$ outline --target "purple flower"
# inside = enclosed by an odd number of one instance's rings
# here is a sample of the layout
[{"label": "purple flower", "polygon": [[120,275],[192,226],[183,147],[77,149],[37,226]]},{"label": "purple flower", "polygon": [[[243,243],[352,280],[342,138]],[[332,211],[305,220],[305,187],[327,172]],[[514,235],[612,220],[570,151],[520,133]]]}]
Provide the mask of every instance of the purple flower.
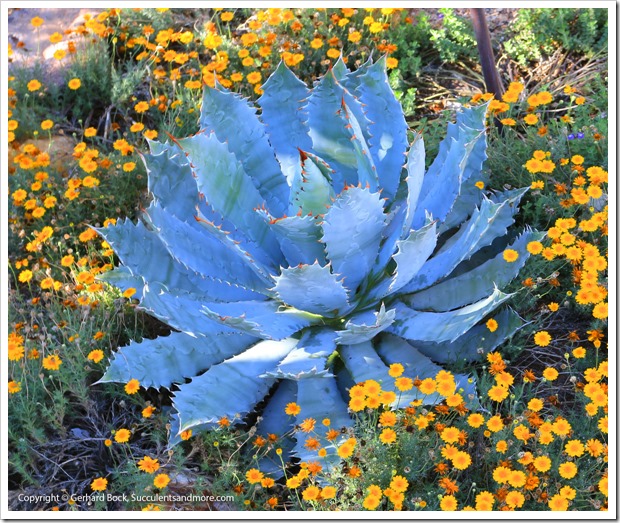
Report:
[{"label": "purple flower", "polygon": [[573,140],[575,139],[575,135],[571,133],[572,134],[570,134],[567,136],[568,140]]},{"label": "purple flower", "polygon": [[579,139],[583,139],[585,136],[586,135],[582,132],[578,132],[577,134],[577,138]]}]

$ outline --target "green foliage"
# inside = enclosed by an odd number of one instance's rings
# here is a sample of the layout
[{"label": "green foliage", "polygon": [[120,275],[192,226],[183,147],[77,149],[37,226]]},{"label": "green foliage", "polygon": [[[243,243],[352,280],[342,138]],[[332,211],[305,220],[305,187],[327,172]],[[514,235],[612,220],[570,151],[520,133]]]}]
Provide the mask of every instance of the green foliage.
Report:
[{"label": "green foliage", "polygon": [[401,104],[405,118],[413,115],[415,111],[416,93],[417,89],[414,87],[408,87],[402,77],[401,69],[399,69],[391,72],[389,76],[389,83],[394,92],[395,97]]},{"label": "green foliage", "polygon": [[[100,114],[111,104],[114,87],[112,69],[112,60],[105,41],[98,40],[90,45],[82,47],[77,51],[71,64],[65,71],[65,82],[60,96],[63,106],[69,109],[67,118],[75,123],[78,119],[85,119],[94,114]],[[70,89],[67,84],[72,78],[78,78],[81,82],[81,89],[74,90]],[[83,93],[88,93],[87,97]]]},{"label": "green foliage", "polygon": [[530,8],[519,10],[517,17],[510,28],[512,34],[503,44],[505,52],[518,63],[524,66],[545,56],[550,56],[555,50],[560,48],[566,51],[588,56],[606,50],[608,43],[607,10],[592,8],[571,9],[555,8]]},{"label": "green foliage", "polygon": [[[103,441],[118,422],[130,423],[131,407],[118,409],[116,392],[107,385],[93,390],[92,385],[101,371],[104,362],[95,363],[87,358],[90,351],[96,349],[109,353],[112,348],[143,331],[145,318],[128,309],[109,314],[118,304],[118,295],[111,293],[101,296],[101,307],[83,310],[81,315],[77,315],[72,308],[49,295],[43,297],[33,306],[25,292],[12,291],[11,296],[12,305],[9,316],[10,325],[26,326],[17,332],[22,336],[25,355],[21,361],[9,361],[8,377],[21,385],[23,391],[11,396],[11,406],[8,416],[8,443],[10,451],[10,465],[17,474],[11,478],[13,485],[43,488],[47,484],[49,463],[66,453],[69,447],[89,455],[80,466],[71,460],[63,466],[62,480],[72,492],[85,473],[92,473],[103,466],[94,450],[103,447]],[[41,369],[42,358],[56,354],[62,362],[57,370]]]},{"label": "green foliage", "polygon": [[473,59],[477,56],[477,46],[470,20],[457,16],[452,8],[440,8],[439,11],[443,15],[442,24],[439,28],[430,30],[430,39],[433,43],[438,53],[440,58],[443,62],[454,63],[464,58]]},{"label": "green foliage", "polygon": [[418,75],[427,57],[432,53],[432,48],[430,44],[430,32],[431,28],[428,17],[425,13],[420,13],[409,23],[395,25],[390,31],[391,37],[391,41],[398,47],[393,56],[398,59],[399,63],[398,69],[401,75],[405,77],[410,81]]}]

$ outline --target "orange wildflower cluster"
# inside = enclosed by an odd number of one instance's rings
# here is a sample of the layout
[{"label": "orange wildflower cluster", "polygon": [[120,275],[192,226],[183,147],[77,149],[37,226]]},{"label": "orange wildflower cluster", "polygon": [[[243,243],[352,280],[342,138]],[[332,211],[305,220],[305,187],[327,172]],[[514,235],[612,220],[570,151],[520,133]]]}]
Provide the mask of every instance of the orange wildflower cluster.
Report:
[{"label": "orange wildflower cluster", "polygon": [[[155,31],[152,26],[125,25],[120,35],[122,42],[118,52],[130,54],[138,61],[147,61],[154,65],[154,78],[163,86],[166,81],[177,82],[190,91],[199,89],[204,85],[214,86],[216,81],[225,88],[242,88],[261,94],[260,82],[270,74],[281,59],[289,68],[313,61],[335,61],[342,55],[345,61],[348,56],[359,54],[362,60],[374,47],[379,53],[388,55],[387,68],[397,67],[399,60],[389,55],[397,51],[397,46],[378,37],[389,27],[410,20],[402,15],[403,9],[315,9],[328,13],[329,25],[315,25],[304,16],[302,10],[270,8],[256,11],[247,21],[240,20],[234,11],[216,9],[213,18],[204,24],[202,38],[190,31],[170,28]],[[122,17],[127,10],[111,10],[104,23],[109,29],[113,28],[117,17]],[[238,51],[230,53],[231,31],[244,21],[243,28],[231,39]],[[149,111],[150,103],[142,101],[136,107],[136,113]],[[169,100],[154,104],[162,112],[171,107]],[[364,38],[372,47],[360,50],[359,43]],[[100,28],[89,28],[93,33],[106,35]],[[315,37],[306,39],[299,37],[309,31]]]},{"label": "orange wildflower cluster", "polygon": [[[607,235],[608,209],[605,205],[602,210],[596,211],[593,207],[589,217],[578,221],[574,218],[558,218],[553,226],[547,231],[547,237],[550,241],[546,248],[542,242],[531,242],[527,249],[531,254],[540,256],[549,261],[556,259],[564,259],[571,263],[574,283],[578,285],[575,295],[575,300],[579,305],[592,306],[592,316],[597,319],[603,320],[607,319],[608,314],[606,278],[607,266],[607,253],[602,251],[594,241],[586,241],[584,233],[599,231]],[[596,174],[603,170],[595,170]]]}]

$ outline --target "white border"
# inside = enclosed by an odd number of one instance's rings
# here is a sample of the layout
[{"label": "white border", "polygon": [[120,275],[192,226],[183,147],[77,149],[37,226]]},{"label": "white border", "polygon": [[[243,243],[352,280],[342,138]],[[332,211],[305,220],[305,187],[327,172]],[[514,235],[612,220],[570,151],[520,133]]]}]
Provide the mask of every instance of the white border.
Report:
[{"label": "white border", "polygon": [[[0,242],[1,254],[0,301],[2,314],[0,324],[2,369],[7,363],[6,337],[8,333],[8,291],[5,278],[8,273],[8,197],[8,132],[6,125],[8,118],[8,61],[7,44],[9,8],[76,8],[147,7],[202,8],[214,6],[230,8],[301,7],[378,7],[378,1],[347,1],[339,3],[320,0],[295,2],[274,0],[268,2],[258,1],[216,2],[194,1],[165,2],[157,0],[141,1],[106,1],[86,2],[64,1],[29,1],[1,0],[0,34],[1,79],[0,149],[2,156],[0,183]],[[25,512],[8,510],[8,441],[6,429],[8,418],[8,394],[5,384],[1,384],[2,413],[1,447],[2,519],[98,519],[105,515],[105,519],[337,519],[499,519],[500,512],[418,512],[291,512],[142,512],[125,511],[113,512]],[[518,1],[470,1],[444,0],[440,2],[395,0],[384,4],[391,7],[422,8],[456,7],[511,8],[545,7],[554,8],[607,8],[609,17],[609,84],[608,107],[609,126],[608,137],[609,149],[608,172],[612,173],[609,185],[609,324],[617,316],[616,279],[617,275],[616,212],[617,181],[615,176],[617,164],[616,145],[616,1]],[[588,511],[559,513],[536,511],[502,512],[501,519],[617,519],[616,438],[609,437],[609,512]],[[614,324],[608,331],[608,357],[612,374],[609,378],[609,424],[612,436],[616,436],[617,379],[616,332]]]}]

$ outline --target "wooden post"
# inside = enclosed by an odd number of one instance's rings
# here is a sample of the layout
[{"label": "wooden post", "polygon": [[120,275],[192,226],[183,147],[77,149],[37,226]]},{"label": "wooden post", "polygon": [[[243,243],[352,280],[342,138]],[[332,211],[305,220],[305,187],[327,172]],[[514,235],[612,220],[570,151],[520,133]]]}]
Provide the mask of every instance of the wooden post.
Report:
[{"label": "wooden post", "polygon": [[476,38],[482,69],[487,91],[494,94],[496,100],[501,100],[503,89],[495,63],[494,55],[492,49],[490,35],[483,8],[470,8],[470,13]]}]

